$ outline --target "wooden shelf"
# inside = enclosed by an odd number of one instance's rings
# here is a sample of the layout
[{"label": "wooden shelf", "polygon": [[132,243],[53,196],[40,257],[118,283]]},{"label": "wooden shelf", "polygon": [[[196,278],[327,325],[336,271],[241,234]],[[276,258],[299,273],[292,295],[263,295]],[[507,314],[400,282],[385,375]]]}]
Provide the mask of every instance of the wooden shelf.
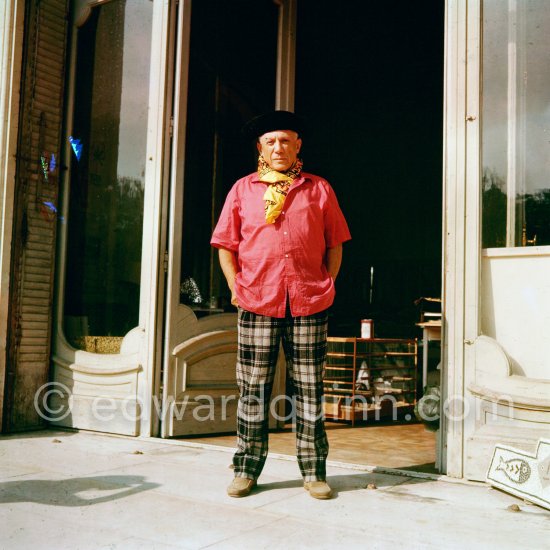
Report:
[{"label": "wooden shelf", "polygon": [[[381,338],[366,339],[351,337],[328,337],[327,365],[325,369],[324,390],[327,399],[324,404],[325,419],[350,421],[353,425],[355,420],[366,419],[390,413],[396,409],[415,407],[416,399],[417,367],[417,341],[409,339]],[[379,382],[375,382],[379,378],[392,383],[388,386],[384,386]],[[358,383],[369,389],[356,389]],[[387,396],[395,396],[400,401],[390,400]],[[391,360],[399,360],[399,364],[392,364]],[[385,359],[383,363],[379,362],[381,358]],[[338,383],[338,388],[331,387]]]},{"label": "wooden shelf", "polygon": [[[405,356],[414,356],[417,354],[414,352],[375,352],[371,353],[357,353],[356,356],[357,358],[378,357],[385,357],[394,356],[398,357]],[[342,352],[342,356],[346,356],[346,354]]]},{"label": "wooden shelf", "polygon": [[[405,369],[409,369],[412,367],[405,365],[397,365],[388,364],[380,366],[381,365],[379,365],[375,367],[367,367],[370,371],[381,370],[394,370]],[[331,367],[326,367],[331,369],[333,368]]]}]

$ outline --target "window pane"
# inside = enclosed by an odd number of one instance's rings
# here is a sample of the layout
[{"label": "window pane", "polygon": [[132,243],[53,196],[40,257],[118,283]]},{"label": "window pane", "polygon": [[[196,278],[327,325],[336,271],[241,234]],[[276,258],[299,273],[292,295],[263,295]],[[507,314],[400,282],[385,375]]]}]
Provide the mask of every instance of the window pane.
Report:
[{"label": "window pane", "polygon": [[[68,246],[66,261],[66,278],[64,320],[65,333],[71,343],[77,347],[98,352],[116,352],[122,336],[138,324],[147,127],[148,92],[152,14],[152,2],[148,0],[115,0],[95,8],[83,27],[78,29],[72,141],[71,172],[69,195]],[[76,154],[81,143],[80,159]]]},{"label": "window pane", "polygon": [[193,308],[198,315],[234,309],[230,304],[230,294],[218,264],[217,250],[211,248],[209,242],[227,193],[236,180],[256,170],[256,148],[241,137],[240,128],[251,117],[274,108],[275,102],[278,9],[273,0],[201,0],[193,3],[191,22],[191,33],[183,217],[181,302]]},{"label": "window pane", "polygon": [[547,0],[485,0],[483,4],[484,13],[483,30],[483,118],[482,130],[483,154],[483,247],[524,246],[532,244],[550,245],[550,13]]}]

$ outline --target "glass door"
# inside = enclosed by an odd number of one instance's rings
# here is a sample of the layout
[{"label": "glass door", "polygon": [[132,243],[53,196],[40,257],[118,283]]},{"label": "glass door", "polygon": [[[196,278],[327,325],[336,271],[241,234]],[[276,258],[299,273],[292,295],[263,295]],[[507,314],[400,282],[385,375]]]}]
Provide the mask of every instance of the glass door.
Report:
[{"label": "glass door", "polygon": [[64,426],[135,435],[151,435],[152,402],[156,329],[157,291],[159,272],[159,205],[163,179],[163,158],[168,20],[169,5],[161,0],[71,0],[70,5],[71,31],[70,55],[67,63],[68,87],[65,109],[65,148],[61,159],[49,159],[62,168],[56,276],[55,336],[53,346],[53,379],[58,390],[53,407],[63,412],[51,423]]},{"label": "glass door", "polygon": [[280,39],[280,33],[288,37],[289,2],[276,3],[271,0],[243,0],[232,2],[221,0],[185,1],[179,5],[174,88],[174,108],[167,243],[167,303],[162,381],[163,389],[162,437],[202,433],[234,431],[238,390],[235,381],[236,311],[230,303],[230,294],[218,264],[217,252],[208,243],[229,189],[236,180],[257,169],[255,145],[243,139],[240,130],[248,118],[276,107],[289,108],[288,94],[282,90],[282,83],[289,83],[288,56],[283,58],[281,52],[289,52],[289,45]]}]

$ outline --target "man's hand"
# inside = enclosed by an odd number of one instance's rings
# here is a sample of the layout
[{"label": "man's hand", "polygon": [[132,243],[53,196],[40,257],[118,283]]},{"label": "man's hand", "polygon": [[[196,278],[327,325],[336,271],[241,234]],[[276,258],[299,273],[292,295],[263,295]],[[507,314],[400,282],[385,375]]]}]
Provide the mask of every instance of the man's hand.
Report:
[{"label": "man's hand", "polygon": [[327,270],[329,274],[332,278],[335,281],[341,266],[342,260],[342,243],[332,248],[327,248],[326,259],[326,264]]},{"label": "man's hand", "polygon": [[227,249],[219,248],[219,259],[221,268],[227,281],[227,283],[231,292],[231,304],[238,308],[237,299],[234,290],[235,277],[237,272],[237,265],[235,253]]}]

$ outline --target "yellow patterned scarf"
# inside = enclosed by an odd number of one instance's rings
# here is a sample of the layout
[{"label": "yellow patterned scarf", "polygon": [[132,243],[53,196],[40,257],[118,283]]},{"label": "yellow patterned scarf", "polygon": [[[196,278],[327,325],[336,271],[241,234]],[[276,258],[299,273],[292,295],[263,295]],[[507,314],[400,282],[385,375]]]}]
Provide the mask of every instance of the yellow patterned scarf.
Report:
[{"label": "yellow patterned scarf", "polygon": [[300,176],[302,168],[302,162],[299,158],[292,167],[284,173],[276,171],[270,167],[260,154],[258,161],[258,173],[260,181],[269,184],[264,194],[263,198],[265,202],[265,211],[266,223],[270,224],[275,223],[281,212],[289,189],[294,180]]}]

